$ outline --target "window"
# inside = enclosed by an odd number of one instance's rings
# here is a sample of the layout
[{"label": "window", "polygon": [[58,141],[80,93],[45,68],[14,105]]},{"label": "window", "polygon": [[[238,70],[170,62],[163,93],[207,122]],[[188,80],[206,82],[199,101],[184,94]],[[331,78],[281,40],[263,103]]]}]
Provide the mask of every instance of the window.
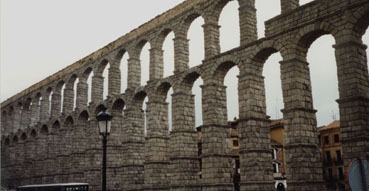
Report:
[{"label": "window", "polygon": [[330,151],[326,151],[325,154],[326,152],[326,161],[329,162],[331,161],[331,158]]},{"label": "window", "polygon": [[336,150],[336,160],[338,161],[342,161],[341,152],[340,150]]},{"label": "window", "polygon": [[333,179],[333,175],[332,168],[328,168],[327,170],[328,172],[327,176],[328,175],[327,179],[328,177],[328,180],[332,180]]},{"label": "window", "polygon": [[335,143],[339,143],[340,141],[339,136],[340,135],[336,134],[335,133],[334,138]]},{"label": "window", "polygon": [[340,180],[344,180],[344,174],[343,169],[344,168],[340,167],[338,169],[338,175]]},{"label": "window", "polygon": [[329,136],[324,136],[324,144],[329,144]]},{"label": "window", "polygon": [[239,145],[239,141],[236,139],[233,140],[233,145],[234,147],[238,147]]},{"label": "window", "polygon": [[273,165],[273,171],[274,173],[278,173],[278,164],[276,163],[274,164]]}]

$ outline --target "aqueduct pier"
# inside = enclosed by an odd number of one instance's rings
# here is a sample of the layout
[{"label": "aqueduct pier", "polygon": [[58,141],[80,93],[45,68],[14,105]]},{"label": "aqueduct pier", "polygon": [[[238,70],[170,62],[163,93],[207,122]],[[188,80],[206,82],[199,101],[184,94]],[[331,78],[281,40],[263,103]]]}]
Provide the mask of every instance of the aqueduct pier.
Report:
[{"label": "aqueduct pier", "polygon": [[[99,190],[101,147],[96,127],[95,115],[105,106],[114,114],[113,131],[109,145],[108,190],[184,190],[229,191],[233,190],[232,170],[229,150],[226,141],[228,135],[225,87],[223,83],[227,71],[234,66],[239,68],[239,105],[241,137],[240,146],[241,190],[273,190],[272,161],[265,98],[264,80],[262,74],[264,61],[272,54],[279,52],[284,60],[280,64],[284,104],[283,115],[286,132],[287,179],[288,189],[294,191],[311,190],[324,190],[316,126],[316,111],[313,106],[309,68],[306,55],[311,44],[322,35],[331,35],[335,40],[335,51],[339,89],[339,105],[343,146],[343,157],[346,167],[355,157],[369,157],[369,83],[366,48],[361,39],[369,25],[369,0],[317,0],[299,7],[299,0],[281,0],[281,14],[265,22],[265,38],[258,39],[256,31],[256,17],[255,0],[239,0],[240,46],[224,53],[220,53],[218,20],[222,9],[229,0],[188,0],[86,57],[3,102],[1,106],[2,153],[1,158],[2,186],[13,187],[26,184],[66,182],[89,182],[94,190]],[[204,19],[205,58],[202,64],[192,68],[188,66],[189,58],[187,32],[192,21],[199,16]],[[195,126],[194,101],[191,89],[194,81],[199,77],[203,78],[202,95],[203,122],[202,131],[202,167],[200,179]],[[175,75],[163,78],[163,42],[168,32],[174,32]],[[150,79],[146,86],[140,86],[140,51],[145,43],[150,43]],[[128,54],[128,86],[124,94],[120,93],[121,74],[119,68],[120,60],[124,54]],[[173,88],[172,101],[173,131],[168,135],[168,106],[165,101],[169,88]],[[102,71],[110,64],[108,83],[108,98],[103,100],[103,82]],[[147,110],[147,135],[144,136],[144,115],[141,109],[145,97],[148,97]],[[88,103],[88,86],[86,79],[92,71],[92,102]],[[76,91],[76,108],[72,108]],[[78,78],[77,89],[73,85]],[[62,97],[60,89],[65,85]]]}]

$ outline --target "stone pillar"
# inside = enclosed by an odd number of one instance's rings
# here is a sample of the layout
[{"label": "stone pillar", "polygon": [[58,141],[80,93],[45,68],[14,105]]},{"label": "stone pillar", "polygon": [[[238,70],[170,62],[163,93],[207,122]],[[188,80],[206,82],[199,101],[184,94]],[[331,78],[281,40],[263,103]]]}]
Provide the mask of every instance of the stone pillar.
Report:
[{"label": "stone pillar", "polygon": [[299,7],[299,0],[280,0],[281,2],[281,12],[282,14],[294,9],[298,7]]},{"label": "stone pillar", "polygon": [[70,157],[71,151],[70,147],[71,141],[70,136],[71,126],[66,126],[68,127],[63,126],[63,127],[59,129],[58,144],[60,145],[56,148],[57,152],[56,158],[58,162],[58,166],[54,169],[57,169],[57,175],[55,179],[53,179],[57,182],[69,182],[69,172],[71,168],[70,167]]},{"label": "stone pillar", "polygon": [[129,59],[128,60],[128,77],[127,88],[129,89],[133,89],[140,86],[141,72],[140,60],[137,58],[133,57]]},{"label": "stone pillar", "polygon": [[46,176],[43,180],[43,183],[49,184],[56,183],[58,183],[54,180],[57,173],[57,168],[59,167],[57,159],[57,155],[58,153],[57,149],[59,146],[58,138],[59,136],[58,130],[54,128],[52,128],[51,132],[48,134],[47,139],[48,146],[47,149],[47,158],[45,161],[45,166],[48,168],[45,168],[45,172]]},{"label": "stone pillar", "polygon": [[84,174],[84,179],[85,181],[90,183],[91,189],[92,190],[101,190],[101,182],[98,180],[101,180],[101,175],[102,153],[102,141],[99,135],[96,130],[96,118],[92,117],[88,123],[86,130],[86,134],[87,138],[85,139],[86,143],[86,153],[85,158],[86,158]]},{"label": "stone pillar", "polygon": [[28,106],[23,108],[21,114],[21,118],[20,123],[22,131],[23,130],[27,128],[30,124],[31,120],[31,113],[30,108],[31,106],[30,105]]},{"label": "stone pillar", "polygon": [[257,21],[256,17],[255,0],[239,0],[240,7],[239,8],[239,16],[240,36],[240,44],[241,46],[257,40]]},{"label": "stone pillar", "polygon": [[198,156],[197,140],[198,136],[196,131],[194,130],[195,124],[194,96],[187,91],[176,90],[172,97],[172,130],[169,143],[170,153],[170,186],[172,191],[200,191],[201,187],[199,184],[199,174],[200,170]]},{"label": "stone pillar", "polygon": [[220,26],[219,26],[217,22],[213,17],[209,16],[208,18],[205,18],[205,24],[203,25],[204,33],[204,40],[205,46],[204,44],[205,52],[205,59],[207,59],[217,55],[220,53],[219,33]]},{"label": "stone pillar", "polygon": [[161,47],[157,45],[154,45],[150,50],[150,70],[149,75],[150,73],[150,80],[161,79],[163,76],[163,51]]},{"label": "stone pillar", "polygon": [[68,114],[72,112],[74,108],[73,109],[74,105],[74,84],[67,84],[64,90],[63,103],[63,112],[64,114]]},{"label": "stone pillar", "polygon": [[40,109],[39,100],[34,100],[31,106],[31,119],[30,126],[35,126],[40,120]]},{"label": "stone pillar", "polygon": [[60,91],[54,91],[52,95],[51,110],[51,115],[50,113],[51,118],[58,118],[60,116],[61,106],[61,95]]},{"label": "stone pillar", "polygon": [[14,133],[19,129],[21,128],[21,114],[22,110],[21,106],[17,106],[14,112],[13,125],[13,127],[12,132]]},{"label": "stone pillar", "polygon": [[313,109],[309,67],[307,62],[294,58],[296,59],[285,60],[281,62],[281,74],[284,104],[285,108],[283,109],[284,119],[284,127],[286,134],[286,144],[285,148],[286,156],[286,172],[289,191],[299,191],[308,189],[312,191],[325,190],[322,172],[322,165],[320,156],[318,134],[317,132],[315,110]]},{"label": "stone pillar", "polygon": [[8,174],[7,180],[8,182],[8,188],[14,188],[15,190],[14,184],[14,180],[16,176],[15,172],[16,166],[16,150],[15,145],[16,144],[12,143],[7,147],[7,155],[8,161],[7,159],[8,168],[6,169],[9,169]]},{"label": "stone pillar", "polygon": [[204,125],[202,127],[202,191],[233,191],[233,180],[232,157],[230,153],[231,149],[229,144],[230,132],[230,128],[227,124],[226,99],[226,87],[218,84],[207,82],[204,79],[204,84],[202,87],[202,96],[203,118]]},{"label": "stone pillar", "polygon": [[84,172],[85,168],[84,163],[85,165],[86,151],[86,128],[88,123],[86,118],[86,121],[82,120],[77,122],[75,126],[72,131],[71,138],[71,152],[70,173],[69,180],[73,182],[83,182]]},{"label": "stone pillar", "polygon": [[239,101],[240,117],[238,125],[240,126],[241,133],[240,150],[239,149],[240,157],[240,166],[241,176],[240,189],[246,191],[261,190],[263,191],[274,190],[274,181],[273,177],[271,145],[270,138],[269,121],[266,114],[265,92],[264,85],[264,78],[261,73],[262,69],[258,70],[253,70],[258,64],[250,63],[252,64],[247,64],[246,69],[240,69],[241,73],[239,79]]},{"label": "stone pillar", "polygon": [[76,105],[77,109],[82,110],[82,109],[87,107],[88,103],[88,85],[86,81],[87,80],[80,80],[77,85],[77,96]]},{"label": "stone pillar", "polygon": [[189,45],[187,37],[185,33],[179,32],[175,32],[174,45],[174,63],[175,67],[174,74],[184,71],[189,68]]},{"label": "stone pillar", "polygon": [[14,123],[15,120],[14,116],[14,112],[12,113],[9,112],[7,118],[6,124],[7,128],[5,132],[8,137],[12,132],[14,128],[15,130]]},{"label": "stone pillar", "polygon": [[25,176],[24,172],[25,168],[24,164],[25,160],[25,151],[24,147],[25,145],[23,140],[19,140],[15,147],[16,153],[16,158],[15,162],[16,166],[14,169],[15,173],[15,185],[13,185],[17,187],[23,185],[23,183]]},{"label": "stone pillar", "polygon": [[46,169],[47,167],[45,161],[47,161],[48,151],[47,147],[49,146],[48,142],[47,140],[48,136],[46,132],[41,132],[39,136],[37,137],[37,141],[35,149],[38,151],[36,157],[34,167],[36,169],[35,174],[36,177],[40,177],[40,182],[36,182],[39,184],[42,183],[47,183],[43,181],[45,180],[47,173],[46,175],[47,170]]},{"label": "stone pillar", "polygon": [[45,93],[42,97],[40,109],[40,122],[43,124],[47,122],[50,116],[49,111],[49,94],[47,94]]},{"label": "stone pillar", "polygon": [[167,118],[168,114],[168,103],[156,100],[152,100],[147,103],[148,116],[147,121],[147,134],[145,144],[145,151],[144,174],[144,190],[162,190],[169,191],[169,181],[168,172],[169,164],[168,151],[168,147],[167,143],[169,138],[168,135],[168,122]]},{"label": "stone pillar", "polygon": [[33,145],[34,145],[33,141],[31,137],[29,137],[24,143],[24,147],[22,148],[24,153],[24,158],[23,167],[24,165],[23,171],[24,181],[22,181],[23,183],[23,185],[27,185],[32,184],[32,169],[33,161],[31,154],[33,150]]},{"label": "stone pillar", "polygon": [[[345,168],[346,169],[352,160],[358,157],[369,157],[369,87],[369,81],[367,64],[366,49],[368,47],[360,42],[349,41],[347,42],[340,42],[334,46],[337,64],[339,88],[339,99],[336,101],[339,103],[340,115],[340,130],[342,135],[343,157]],[[347,40],[351,38],[343,38]]]},{"label": "stone pillar", "polygon": [[120,129],[122,135],[121,140],[122,145],[125,152],[122,153],[123,177],[122,175],[123,186],[123,190],[143,190],[144,180],[143,174],[144,170],[144,149],[145,151],[144,142],[144,124],[143,120],[144,118],[143,113],[141,109],[141,104],[134,105],[131,103],[126,106],[126,110],[124,112],[123,126]]},{"label": "stone pillar", "polygon": [[4,140],[2,140],[1,151],[1,185],[6,188],[9,186],[8,183],[10,176],[10,172],[11,168],[9,162],[10,160],[9,155],[11,155],[7,152],[9,152],[9,146],[11,145],[6,145]]},{"label": "stone pillar", "polygon": [[104,77],[96,72],[94,72],[94,76],[92,78],[92,90],[91,99],[93,103],[98,103],[103,100],[103,95],[104,87],[103,89],[104,81]]},{"label": "stone pillar", "polygon": [[116,60],[118,61],[115,61],[111,62],[109,70],[108,81],[108,95],[112,97],[112,96],[116,96],[120,95],[121,89],[121,72],[119,67],[120,65],[120,61]]}]

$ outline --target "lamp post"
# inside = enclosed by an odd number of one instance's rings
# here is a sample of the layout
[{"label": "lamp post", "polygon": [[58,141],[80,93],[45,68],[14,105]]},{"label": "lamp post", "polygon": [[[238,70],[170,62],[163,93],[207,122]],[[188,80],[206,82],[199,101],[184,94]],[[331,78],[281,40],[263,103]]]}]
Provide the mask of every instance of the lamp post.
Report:
[{"label": "lamp post", "polygon": [[107,136],[110,134],[111,126],[112,115],[104,109],[103,111],[99,113],[96,117],[98,125],[99,133],[102,137],[103,148],[103,152],[102,171],[102,191],[106,191],[106,159],[107,141]]}]

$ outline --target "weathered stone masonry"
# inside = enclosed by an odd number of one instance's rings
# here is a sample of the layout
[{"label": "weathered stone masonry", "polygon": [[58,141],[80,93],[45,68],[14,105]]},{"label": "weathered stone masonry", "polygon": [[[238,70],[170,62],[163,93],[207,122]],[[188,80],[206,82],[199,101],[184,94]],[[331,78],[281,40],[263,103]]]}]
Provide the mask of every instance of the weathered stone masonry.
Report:
[{"label": "weathered stone masonry", "polygon": [[[281,76],[284,101],[283,117],[287,135],[286,146],[288,189],[293,191],[310,190],[324,190],[316,127],[316,111],[313,106],[309,66],[306,56],[310,46],[320,36],[328,34],[334,37],[339,87],[339,105],[345,166],[355,157],[369,157],[369,83],[366,48],[361,39],[369,24],[369,0],[317,0],[299,7],[299,0],[281,0],[281,14],[265,23],[265,38],[258,39],[256,31],[256,12],[254,0],[239,0],[240,32],[241,46],[220,54],[218,17],[229,0],[188,0],[79,61],[3,102],[1,106],[1,175],[1,186],[13,188],[19,185],[64,182],[89,182],[93,190],[100,190],[101,142],[97,132],[95,115],[106,106],[114,115],[113,128],[108,147],[108,190],[138,190],[217,191],[233,191],[233,173],[230,150],[225,140],[229,135],[227,129],[226,88],[223,84],[224,78],[229,69],[236,67],[240,68],[239,83],[239,101],[241,140],[240,144],[241,190],[273,191],[272,162],[265,98],[264,79],[262,75],[264,62],[272,54],[278,52],[282,55]],[[201,65],[189,68],[189,57],[187,33],[192,21],[198,17],[204,17],[205,59]],[[200,166],[197,153],[197,135],[195,129],[194,97],[190,94],[194,81],[200,77],[203,79],[202,94],[203,119],[202,168],[200,177]],[[162,44],[165,38],[172,30],[175,36],[174,41],[175,63],[174,75],[163,78],[163,57]],[[140,52],[145,42],[150,43],[150,79],[146,86],[140,86],[141,77]],[[169,88],[173,88],[172,101],[173,131],[168,135],[168,105],[165,101]],[[119,70],[119,63],[124,54],[128,54],[128,76],[122,76]],[[88,104],[88,89],[87,78],[92,71],[92,102]],[[124,94],[120,94],[120,82],[123,77],[128,77],[128,86]],[[108,98],[103,100],[104,80],[108,80]],[[104,68],[109,66],[109,79],[103,79],[102,74]],[[148,97],[147,112],[142,111],[144,99]],[[147,117],[147,136],[144,135],[144,121]],[[78,80],[77,89],[72,85]],[[77,100],[75,109],[73,99]]]}]

